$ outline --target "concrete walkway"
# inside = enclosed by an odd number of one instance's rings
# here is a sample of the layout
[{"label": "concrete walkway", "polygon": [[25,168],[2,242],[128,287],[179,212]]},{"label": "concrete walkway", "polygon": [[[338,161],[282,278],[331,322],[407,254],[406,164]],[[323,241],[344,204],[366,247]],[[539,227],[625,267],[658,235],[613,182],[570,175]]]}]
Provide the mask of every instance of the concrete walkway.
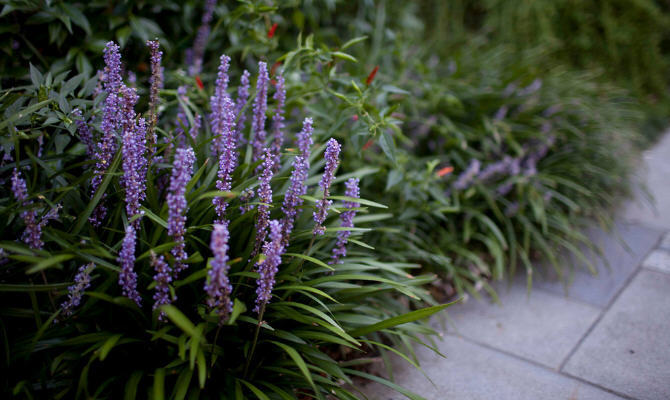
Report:
[{"label": "concrete walkway", "polygon": [[[529,295],[523,281],[497,286],[502,305],[472,299],[450,308],[446,324],[433,323],[443,338],[437,345],[444,358],[425,348],[416,349],[425,376],[401,359],[393,359],[395,382],[430,400],[455,399],[570,399],[670,399],[670,133],[658,145],[643,155],[644,165],[639,174],[656,200],[655,207],[651,206],[642,191],[636,194],[636,199],[622,207],[616,234],[609,234],[595,230],[589,234],[602,247],[609,265],[600,260],[594,260],[599,273],[595,277],[583,268],[574,268],[573,282],[567,289],[562,283],[550,280],[535,282]],[[401,400],[403,396],[374,383],[363,390],[372,400]]]}]

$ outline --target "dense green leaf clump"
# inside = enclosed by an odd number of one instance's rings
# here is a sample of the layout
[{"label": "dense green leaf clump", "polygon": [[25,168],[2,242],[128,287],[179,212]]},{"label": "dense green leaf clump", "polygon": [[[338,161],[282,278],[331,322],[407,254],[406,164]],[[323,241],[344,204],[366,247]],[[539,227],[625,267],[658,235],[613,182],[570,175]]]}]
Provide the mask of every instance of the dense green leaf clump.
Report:
[{"label": "dense green leaf clump", "polygon": [[[146,196],[137,215],[129,215],[124,203],[128,186],[122,129],[114,131],[115,149],[96,189],[91,187],[96,159],[87,153],[87,139],[80,123],[87,123],[95,142],[102,139],[104,104],[110,93],[100,92],[99,75],[87,69],[78,74],[54,63],[49,70],[29,65],[30,82],[0,92],[2,160],[0,174],[5,183],[0,192],[1,237],[0,326],[4,371],[0,390],[25,398],[245,398],[278,399],[312,397],[358,398],[351,378],[369,376],[360,367],[376,360],[379,353],[394,352],[417,366],[411,344],[425,342],[433,330],[421,321],[448,306],[437,305],[423,287],[436,277],[418,270],[419,265],[380,256],[367,239],[376,228],[370,224],[388,217],[374,210],[385,209],[384,200],[344,197],[343,181],[350,178],[370,179],[377,169],[349,167],[344,160],[330,190],[332,195],[324,236],[314,236],[312,214],[321,192],[317,185],[324,166],[322,139],[334,135],[333,128],[320,114],[314,115],[315,139],[307,180],[308,189],[280,265],[271,299],[260,314],[255,313],[257,266],[267,255],[253,253],[259,206],[269,206],[271,219],[282,219],[282,203],[297,152],[294,137],[319,88],[328,88],[336,111],[340,102],[355,103],[369,91],[348,89],[348,79],[335,78],[337,65],[354,59],[344,51],[315,45],[312,37],[305,37],[294,50],[280,56],[288,90],[285,134],[287,147],[282,148],[278,169],[270,182],[273,192],[270,204],[245,196],[259,189],[259,162],[252,162],[252,135],[248,123],[230,190],[221,192],[216,185],[219,162],[210,147],[216,138],[207,122],[193,137],[189,132],[199,114],[208,122],[214,78],[208,61],[200,79],[189,76],[181,69],[164,71],[165,87],[160,92],[157,144],[146,172]],[[184,192],[188,206],[185,242],[187,269],[168,284],[172,304],[151,310],[152,296],[157,285],[153,260],[161,255],[173,269],[175,240],[168,232],[170,214],[166,194],[176,147],[191,147],[195,154],[195,167]],[[213,263],[210,238],[216,217],[212,197],[227,201],[232,312],[223,322],[207,305],[204,287]],[[119,283],[124,233],[132,225],[137,233],[134,264],[142,306],[123,296]],[[328,264],[338,231],[350,230],[347,256],[338,264]],[[140,72],[135,84],[124,75],[124,84],[139,86],[138,114],[148,117],[146,75]],[[41,246],[28,246],[21,237],[31,221],[41,221]],[[338,216],[351,201],[359,202],[353,228],[340,228]],[[91,224],[89,218],[102,203],[108,211],[99,228]],[[81,301],[65,308],[70,285],[80,287]],[[240,71],[233,64],[229,93],[233,96]],[[26,181],[26,196],[16,195],[18,176]],[[138,61],[121,52],[127,72]],[[374,377],[414,398],[418,397],[378,377]],[[243,108],[250,115],[255,92]],[[276,112],[276,104],[270,100],[268,114]],[[43,219],[57,209],[57,219]]]}]

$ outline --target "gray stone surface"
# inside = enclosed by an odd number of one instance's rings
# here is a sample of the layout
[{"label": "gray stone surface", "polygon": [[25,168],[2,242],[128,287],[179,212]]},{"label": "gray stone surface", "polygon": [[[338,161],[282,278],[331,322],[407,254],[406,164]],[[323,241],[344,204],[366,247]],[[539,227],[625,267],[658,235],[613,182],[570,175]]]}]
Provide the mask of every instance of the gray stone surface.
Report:
[{"label": "gray stone surface", "polygon": [[670,232],[667,232],[664,236],[659,246],[659,247],[664,249],[666,250],[670,250]]},{"label": "gray stone surface", "polygon": [[[536,279],[533,286],[601,307],[605,307],[620,290],[649,251],[655,246],[663,232],[657,229],[622,223],[618,223],[615,230],[611,232],[595,229],[587,233],[594,243],[602,249],[607,263],[600,257],[593,255],[589,257],[597,270],[597,275],[592,275],[580,261],[573,261],[572,267],[574,271],[568,287],[559,280],[550,276]],[[551,272],[550,267],[545,267],[544,271]]]},{"label": "gray stone surface", "polygon": [[667,273],[670,273],[670,251],[662,249],[656,249],[649,254],[644,260],[642,265],[643,267]]},{"label": "gray stone surface", "polygon": [[623,213],[625,220],[649,226],[666,229],[670,228],[670,134],[666,134],[657,145],[643,154],[643,166],[638,173],[639,177],[647,184],[647,189],[654,199],[654,205],[650,204],[644,191],[640,188],[636,190],[635,201],[629,202],[624,208]]},{"label": "gray stone surface", "polygon": [[525,285],[515,283],[508,290],[504,287],[498,288],[501,305],[491,304],[487,301],[478,301],[472,298],[464,304],[460,304],[450,307],[448,314],[452,323],[447,324],[449,331],[463,336],[472,340],[557,369],[599,315],[600,309],[535,289],[528,295]]},{"label": "gray stone surface", "polygon": [[569,374],[638,399],[670,399],[670,275],[643,269],[623,292],[567,362],[563,371]]},{"label": "gray stone surface", "polygon": [[[426,349],[418,349],[417,354],[421,361],[422,368],[434,383],[434,385],[422,374],[411,366],[401,365],[403,361],[396,357],[393,362],[396,371],[403,372],[396,374],[396,383],[430,400],[456,399],[461,400],[527,400],[550,399],[581,400],[596,400],[621,399],[619,397],[590,385],[553,372],[549,370],[471,343],[461,338],[448,335],[438,344],[439,349],[447,358],[443,358]],[[363,390],[370,399],[379,400],[405,400],[405,397],[379,384],[367,385]]]}]

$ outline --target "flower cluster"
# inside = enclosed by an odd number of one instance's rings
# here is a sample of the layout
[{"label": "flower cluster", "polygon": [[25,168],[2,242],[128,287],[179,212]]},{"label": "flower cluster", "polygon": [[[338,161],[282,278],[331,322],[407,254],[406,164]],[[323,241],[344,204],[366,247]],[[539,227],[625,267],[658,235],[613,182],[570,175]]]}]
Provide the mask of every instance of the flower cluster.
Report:
[{"label": "flower cluster", "polygon": [[32,248],[37,249],[42,248],[44,244],[41,239],[41,226],[37,221],[37,211],[31,208],[33,202],[28,200],[28,195],[26,182],[21,176],[20,172],[15,168],[11,179],[12,183],[12,191],[16,199],[22,207],[29,207],[20,213],[26,227],[21,239]]},{"label": "flower cluster", "polygon": [[[123,99],[123,114],[124,114],[122,135],[123,141],[122,153],[123,157],[123,164],[122,162],[123,174],[121,183],[125,190],[126,212],[128,218],[130,219],[138,215],[140,216],[144,213],[140,209],[140,203],[146,198],[146,173],[147,169],[146,148],[146,122],[144,118],[140,118],[137,122],[135,118],[134,105],[136,104],[138,97],[134,88],[122,87]],[[132,222],[136,230],[139,226],[139,217]]]},{"label": "flower cluster", "polygon": [[481,162],[477,159],[472,159],[466,170],[462,172],[452,186],[454,190],[463,190],[467,188],[476,177],[480,170]]},{"label": "flower cluster", "polygon": [[76,117],[77,130],[81,141],[86,147],[86,152],[87,156],[91,158],[95,156],[95,144],[93,141],[93,136],[88,122],[84,120],[81,110],[77,108],[73,110],[72,115]]},{"label": "flower cluster", "polygon": [[249,98],[250,80],[249,82],[250,74],[247,70],[244,70],[240,80],[240,85],[237,90],[237,97],[235,105],[235,113],[237,122],[236,125],[236,136],[239,144],[243,144],[243,131],[246,120],[246,115],[243,110]]},{"label": "flower cluster", "polygon": [[[217,189],[221,191],[230,191],[232,183],[232,175],[235,169],[237,162],[236,138],[234,132],[234,123],[233,104],[231,99],[226,95],[223,99],[222,111],[224,115],[221,117],[224,121],[220,134],[223,139],[219,155],[219,167],[217,175],[218,177],[216,184]],[[223,197],[216,197],[212,200],[216,208],[216,212],[220,219],[223,217],[227,208],[227,203]]]},{"label": "flower cluster", "polygon": [[163,77],[161,64],[162,60],[162,52],[158,40],[153,40],[146,43],[150,50],[151,73],[150,82],[149,118],[149,124],[148,135],[150,142],[150,150],[152,154],[157,143],[157,138],[155,133],[155,129],[158,118],[158,114],[157,110],[159,102],[159,92],[163,84]]},{"label": "flower cluster", "polygon": [[136,232],[132,224],[129,224],[126,228],[121,250],[117,259],[121,266],[121,271],[119,275],[119,285],[121,286],[123,295],[135,302],[139,306],[141,306],[141,297],[137,289],[137,275],[134,270],[135,258],[136,236]]},{"label": "flower cluster", "polygon": [[272,155],[268,149],[265,154],[261,165],[262,171],[259,181],[259,186],[257,193],[260,203],[257,208],[258,212],[256,227],[256,238],[254,250],[251,257],[255,257],[258,253],[263,242],[267,234],[267,229],[270,217],[270,205],[272,202],[272,189],[270,184],[273,174],[273,167],[274,163]]},{"label": "flower cluster", "polygon": [[223,223],[214,225],[211,237],[210,247],[215,257],[211,260],[211,267],[208,272],[208,278],[203,290],[207,293],[207,304],[210,309],[215,310],[219,317],[220,324],[224,322],[232,311],[233,305],[230,296],[232,292],[232,287],[229,281],[228,275],[228,243],[229,237],[228,226],[228,222],[224,221]]},{"label": "flower cluster", "polygon": [[272,130],[273,134],[272,152],[274,156],[274,172],[278,171],[280,164],[280,159],[281,149],[283,145],[284,137],[283,138],[284,118],[284,109],[286,97],[286,93],[284,77],[280,75],[277,79],[276,87],[276,91],[273,98],[277,103],[275,113],[272,118],[273,122]]},{"label": "flower cluster", "polygon": [[319,235],[323,235],[325,231],[324,223],[327,215],[328,209],[332,203],[332,201],[327,199],[329,195],[329,191],[334,175],[336,169],[339,163],[340,144],[336,140],[331,138],[328,142],[325,153],[326,165],[321,181],[318,183],[323,193],[322,198],[317,201],[317,208],[313,215],[316,224],[314,228],[314,234]]},{"label": "flower cluster", "polygon": [[255,311],[259,313],[263,310],[266,304],[270,301],[275,282],[275,277],[278,271],[278,267],[281,263],[281,257],[285,248],[281,230],[281,224],[276,219],[269,222],[270,235],[268,240],[263,247],[263,256],[260,261],[256,264],[256,269],[259,274],[257,281],[257,287],[256,291],[257,297]]},{"label": "flower cluster", "polygon": [[307,188],[305,182],[308,176],[310,148],[312,140],[311,136],[313,131],[311,118],[306,118],[303,123],[302,131],[298,135],[298,141],[301,142],[300,149],[300,153],[293,159],[293,170],[290,179],[290,184],[285,194],[282,207],[284,215],[282,222],[282,234],[284,238],[285,245],[288,245],[288,240],[293,229],[293,226],[298,209],[303,203],[303,199],[300,197],[306,194]]},{"label": "flower cluster", "polygon": [[175,276],[180,272],[186,268],[184,261],[187,257],[184,238],[186,222],[186,214],[188,207],[185,195],[186,191],[186,187],[191,178],[195,157],[193,149],[189,147],[177,149],[173,166],[168,192],[166,199],[168,206],[168,233],[173,239],[176,244],[171,250],[171,252],[175,258]]},{"label": "flower cluster", "polygon": [[[333,249],[331,259],[328,264],[336,264],[341,263],[341,258],[347,255],[346,245],[351,232],[347,230],[337,231],[337,239],[335,247]],[[340,227],[345,228],[351,228],[354,226],[353,221],[356,213],[356,209],[361,205],[357,202],[351,201],[345,201],[344,206],[349,211],[345,211],[340,214],[340,218],[341,222]],[[346,187],[345,196],[353,198],[360,198],[359,183],[359,178],[350,178],[345,185]]]},{"label": "flower cluster", "polygon": [[69,317],[73,314],[73,310],[80,305],[81,299],[84,292],[90,285],[90,274],[96,266],[93,262],[80,267],[74,279],[74,284],[68,287],[68,299],[61,304],[61,309],[65,317]]},{"label": "flower cluster", "polygon": [[211,28],[209,27],[213,17],[214,8],[216,4],[216,0],[207,0],[204,9],[201,20],[201,25],[198,29],[192,51],[193,62],[189,69],[189,74],[192,76],[199,74],[201,72],[204,54]]},{"label": "flower cluster", "polygon": [[[162,255],[158,256],[152,251],[151,254],[151,264],[155,272],[153,278],[156,283],[155,292],[153,296],[154,303],[151,309],[155,310],[161,306],[166,304],[170,304],[172,300],[170,294],[170,289],[169,285],[172,280],[172,271]],[[165,313],[160,311],[158,318],[161,322],[165,320]]]},{"label": "flower cluster", "polygon": [[255,162],[261,158],[264,152],[266,136],[265,126],[267,106],[267,96],[269,77],[266,62],[259,62],[259,74],[256,86],[256,95],[253,108],[252,128],[253,138],[253,154],[252,161]]},{"label": "flower cluster", "polygon": [[[122,115],[121,106],[121,99],[119,91],[122,85],[121,70],[121,58],[118,45],[111,41],[106,44],[104,52],[105,67],[103,74],[103,89],[106,94],[102,115],[102,120],[100,125],[102,134],[97,144],[97,149],[95,154],[96,166],[95,164],[94,175],[91,184],[91,196],[93,196],[102,182],[103,176],[106,171],[109,167],[117,146],[114,134],[116,130],[120,127]],[[102,203],[105,197],[104,193],[99,204],[89,218],[89,221],[96,227],[100,226],[106,215],[106,208]]]},{"label": "flower cluster", "polygon": [[217,156],[224,151],[225,141],[229,138],[227,131],[233,128],[230,124],[234,124],[234,113],[232,108],[229,104],[231,101],[227,91],[229,80],[228,71],[229,69],[230,57],[224,54],[220,58],[214,94],[210,99],[211,108],[210,123],[214,137],[212,144],[212,153]]}]

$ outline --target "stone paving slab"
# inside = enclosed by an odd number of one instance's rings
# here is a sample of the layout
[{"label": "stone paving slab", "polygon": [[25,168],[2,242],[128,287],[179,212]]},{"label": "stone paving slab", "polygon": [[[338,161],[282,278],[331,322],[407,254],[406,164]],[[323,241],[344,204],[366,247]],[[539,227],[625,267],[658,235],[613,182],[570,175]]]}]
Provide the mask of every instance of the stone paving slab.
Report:
[{"label": "stone paving slab", "polygon": [[642,267],[656,270],[661,272],[670,273],[670,251],[662,249],[656,249],[649,254],[642,263]]},{"label": "stone paving slab", "polygon": [[[418,349],[417,355],[421,360],[422,367],[435,386],[421,373],[395,356],[393,362],[396,372],[396,383],[430,400],[456,399],[461,400],[527,400],[550,399],[581,400],[599,400],[622,399],[620,397],[590,385],[553,372],[547,369],[469,342],[459,337],[448,335],[438,345],[439,349],[447,358],[443,358],[424,348]],[[371,384],[362,389],[371,400],[406,400],[404,396],[378,384]]]},{"label": "stone paving slab", "polygon": [[666,134],[654,147],[643,153],[643,168],[638,174],[642,181],[646,183],[647,189],[654,198],[654,204],[650,205],[646,195],[642,189],[636,190],[635,201],[629,202],[623,211],[623,215],[626,220],[647,226],[665,229],[670,229],[670,134]]},{"label": "stone paving slab", "polygon": [[[535,279],[533,286],[537,287],[600,307],[605,307],[623,287],[645,256],[657,243],[663,231],[658,229],[623,223],[617,223],[615,231],[611,232],[595,229],[586,234],[603,250],[607,264],[599,257],[593,254],[590,258],[599,274],[593,276],[580,261],[573,259],[572,266],[574,270],[570,285],[566,288],[564,282],[550,276]],[[544,271],[551,272],[551,267],[544,267]]]},{"label": "stone paving slab", "polygon": [[665,234],[659,246],[661,248],[666,250],[670,250],[670,232],[669,232]]},{"label": "stone paving slab", "polygon": [[533,289],[529,295],[524,284],[514,282],[510,288],[497,287],[501,305],[493,304],[485,300],[481,301],[470,298],[466,303],[455,305],[449,308],[448,315],[451,321],[447,324],[448,330],[472,340],[557,369],[597,318],[601,310],[595,307],[541,291]]},{"label": "stone paving slab", "polygon": [[567,362],[562,371],[571,375],[641,400],[670,400],[670,275],[658,272],[642,269],[611,307]]}]

